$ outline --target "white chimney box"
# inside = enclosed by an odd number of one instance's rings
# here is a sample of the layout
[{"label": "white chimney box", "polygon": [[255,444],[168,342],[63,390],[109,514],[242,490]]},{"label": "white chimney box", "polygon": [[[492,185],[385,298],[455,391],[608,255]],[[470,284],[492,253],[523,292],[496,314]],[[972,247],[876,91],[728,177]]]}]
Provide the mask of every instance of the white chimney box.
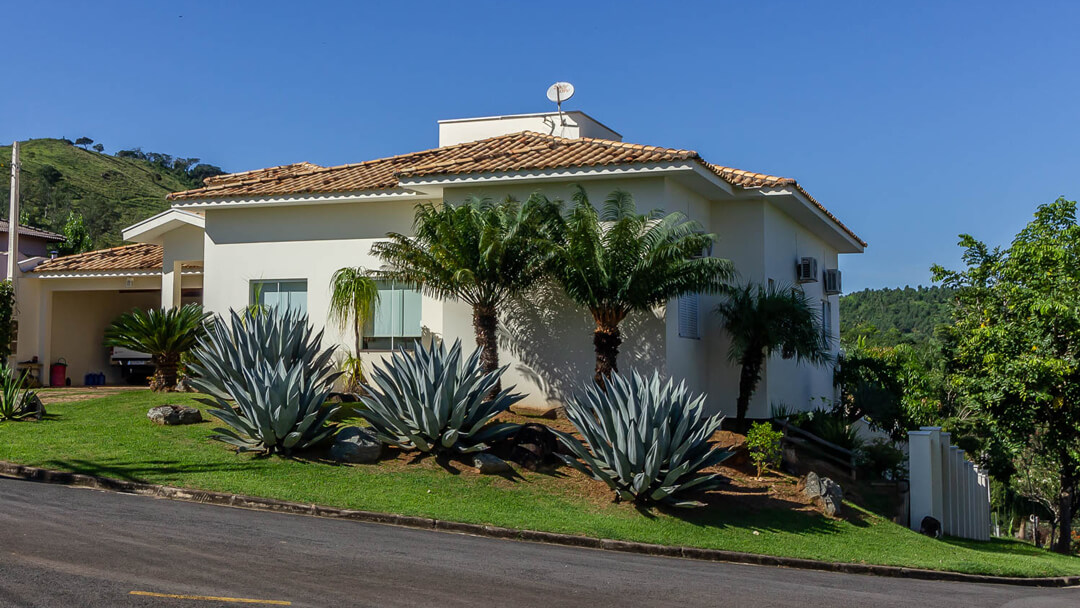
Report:
[{"label": "white chimney box", "polygon": [[443,120],[439,121],[439,143],[440,147],[524,131],[530,131],[574,139],[584,137],[621,141],[621,135],[583,112],[577,111],[564,111],[561,115],[557,112],[496,116]]}]

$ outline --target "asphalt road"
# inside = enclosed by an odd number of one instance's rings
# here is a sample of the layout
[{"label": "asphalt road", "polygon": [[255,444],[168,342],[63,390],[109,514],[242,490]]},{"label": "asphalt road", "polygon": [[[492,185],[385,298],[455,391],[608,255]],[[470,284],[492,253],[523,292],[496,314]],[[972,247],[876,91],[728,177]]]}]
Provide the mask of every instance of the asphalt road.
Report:
[{"label": "asphalt road", "polygon": [[266,600],[294,606],[590,606],[751,606],[846,607],[877,606],[916,607],[955,606],[1080,607],[1080,589],[1032,589],[1020,587],[929,582],[672,559],[498,540],[361,523],[244,510],[0,479],[0,606],[112,606],[193,607],[259,605],[211,598]]}]

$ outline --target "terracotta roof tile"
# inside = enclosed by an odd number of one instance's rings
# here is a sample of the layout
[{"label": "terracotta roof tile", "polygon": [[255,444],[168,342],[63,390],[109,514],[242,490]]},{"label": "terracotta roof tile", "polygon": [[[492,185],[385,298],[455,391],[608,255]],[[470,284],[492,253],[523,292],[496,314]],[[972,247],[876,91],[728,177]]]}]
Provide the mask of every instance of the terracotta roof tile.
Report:
[{"label": "terracotta roof tile", "polygon": [[[135,244],[65,256],[44,261],[30,272],[36,273],[57,272],[134,271],[161,271],[163,264],[162,246],[154,244]],[[184,269],[202,269],[202,262],[182,265]]]},{"label": "terracotta roof tile", "polygon": [[460,144],[353,164],[330,167],[301,163],[208,178],[206,187],[170,194],[169,199],[175,201],[206,199],[251,198],[303,194],[329,194],[398,188],[402,179],[478,173],[528,171],[569,168],[693,161],[699,163],[730,184],[743,188],[755,188],[789,186],[797,189],[850,236],[865,246],[864,242],[812,197],[793,179],[746,171],[708,163],[693,151],[590,138],[571,139],[525,131]]},{"label": "terracotta roof tile", "polygon": [[[44,230],[26,226],[19,225],[19,235],[36,237],[51,241],[65,241],[65,236]],[[9,232],[9,222],[6,220],[0,220],[0,232],[5,233]]]}]

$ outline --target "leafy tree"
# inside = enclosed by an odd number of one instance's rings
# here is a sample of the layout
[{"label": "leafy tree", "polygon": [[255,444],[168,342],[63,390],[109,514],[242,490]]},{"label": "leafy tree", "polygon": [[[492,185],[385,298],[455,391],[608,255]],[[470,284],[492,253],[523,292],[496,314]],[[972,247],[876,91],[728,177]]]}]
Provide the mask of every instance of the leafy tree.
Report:
[{"label": "leafy tree", "polygon": [[759,382],[767,358],[775,354],[781,354],[786,358],[795,357],[797,361],[820,365],[831,361],[829,345],[823,334],[820,317],[817,309],[803,292],[790,286],[773,285],[767,287],[749,283],[730,292],[715,310],[731,340],[729,358],[741,366],[737,410],[737,421],[740,429],[745,428],[745,419],[749,404]]},{"label": "leafy tree", "polygon": [[93,241],[84,223],[82,215],[71,210],[63,228],[63,234],[66,240],[57,246],[57,250],[60,255],[68,255],[86,252],[93,249]]},{"label": "leafy tree", "polygon": [[63,177],[61,172],[55,167],[51,165],[44,165],[40,172],[40,176],[46,185],[50,187],[56,185]]},{"label": "leafy tree", "polygon": [[699,224],[679,212],[663,215],[655,211],[639,215],[630,193],[619,190],[611,192],[599,211],[590,203],[584,188],[577,186],[572,197],[574,205],[558,230],[549,268],[570,299],[589,309],[595,322],[593,340],[596,359],[594,381],[603,387],[603,379],[618,371],[617,358],[622,339],[620,325],[631,312],[648,310],[665,305],[673,298],[690,293],[715,293],[721,291],[734,273],[731,263],[727,260],[702,255],[713,243],[715,235],[705,233]]},{"label": "leafy tree", "polygon": [[894,347],[871,347],[856,346],[839,357],[834,373],[834,382],[841,392],[839,406],[850,420],[862,418],[873,428],[889,434],[894,441],[906,441],[906,431],[941,422],[940,417],[946,415],[944,388],[945,375],[940,354],[929,354],[908,344],[901,344]]},{"label": "leafy tree", "polygon": [[188,171],[188,175],[195,186],[200,186],[205,178],[225,174],[225,171],[219,167],[204,163],[197,164]]},{"label": "leafy tree", "polygon": [[533,195],[524,204],[510,199],[499,202],[473,198],[461,204],[424,204],[417,207],[414,223],[415,237],[390,232],[387,240],[375,243],[371,250],[386,263],[380,275],[392,280],[419,285],[423,292],[437,298],[463,301],[472,307],[476,342],[481,351],[481,367],[484,372],[491,372],[499,368],[496,335],[499,311],[508,299],[532,288],[545,272],[544,257],[547,251],[546,228],[557,215],[557,207],[543,196]]},{"label": "leafy tree", "polygon": [[83,147],[85,150],[90,145],[94,143],[93,139],[86,137],[81,137],[74,141],[75,145]]},{"label": "leafy tree", "polygon": [[780,466],[782,459],[782,445],[783,433],[772,428],[771,422],[760,422],[752,425],[746,437],[746,445],[751,460],[757,469],[757,476],[761,477],[765,469],[770,467],[775,468]]},{"label": "leafy tree", "polygon": [[379,300],[377,284],[366,269],[358,267],[348,267],[337,270],[333,275],[331,281],[331,295],[329,311],[330,320],[336,323],[341,330],[347,329],[351,319],[354,338],[354,353],[345,362],[347,384],[355,393],[363,381],[362,365],[359,359],[362,348],[361,338],[363,325],[374,316],[375,308]]},{"label": "leafy tree", "polygon": [[1053,549],[1064,554],[1070,551],[1070,534],[1080,472],[1080,227],[1076,221],[1076,203],[1062,199],[1039,207],[1033,220],[1017,235],[1008,249],[991,249],[969,235],[960,235],[965,269],[953,272],[935,264],[933,277],[956,291],[952,385],[961,393],[966,405],[984,415],[989,432],[1016,455],[1025,446],[1039,444],[1041,456],[1051,459],[1060,481],[1055,502],[1061,533]]},{"label": "leafy tree", "polygon": [[104,149],[104,144],[98,143],[91,147],[95,150],[95,151],[99,153],[103,153],[105,148]]},{"label": "leafy tree", "polygon": [[158,392],[174,391],[177,383],[177,371],[182,355],[194,348],[205,331],[205,324],[209,316],[198,304],[189,304],[179,308],[142,310],[135,309],[118,317],[105,331],[104,346],[125,348],[149,354],[155,370],[150,386],[151,390]]}]

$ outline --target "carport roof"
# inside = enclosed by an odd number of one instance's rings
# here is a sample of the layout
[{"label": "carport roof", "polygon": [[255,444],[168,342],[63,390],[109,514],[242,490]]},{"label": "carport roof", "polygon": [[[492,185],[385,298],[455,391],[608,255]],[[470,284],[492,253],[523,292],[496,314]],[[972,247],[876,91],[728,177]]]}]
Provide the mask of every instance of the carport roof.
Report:
[{"label": "carport roof", "polygon": [[[32,269],[31,273],[74,272],[161,271],[163,266],[163,250],[160,245],[140,243],[49,259]],[[184,264],[185,269],[201,268],[201,265]]]}]

